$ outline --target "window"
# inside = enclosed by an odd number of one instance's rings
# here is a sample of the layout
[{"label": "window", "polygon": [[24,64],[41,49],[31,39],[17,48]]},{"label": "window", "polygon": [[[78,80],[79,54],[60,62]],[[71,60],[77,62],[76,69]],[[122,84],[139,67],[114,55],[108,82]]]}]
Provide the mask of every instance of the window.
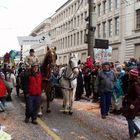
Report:
[{"label": "window", "polygon": [[84,12],[85,15],[84,17],[86,20],[87,16],[87,11],[85,11],[85,14]]},{"label": "window", "polygon": [[101,4],[98,4],[98,16],[100,16],[101,12]]},{"label": "window", "polygon": [[79,45],[79,32],[77,32],[77,45]]},{"label": "window", "polygon": [[76,34],[74,34],[74,47],[76,44]]},{"label": "window", "polygon": [[70,46],[70,36],[68,36],[68,49]]},{"label": "window", "polygon": [[106,38],[106,22],[103,22],[103,38]]},{"label": "window", "polygon": [[77,20],[77,25],[79,28],[79,24],[80,18],[78,15]]},{"label": "window", "polygon": [[109,12],[113,11],[112,10],[112,0],[109,0]]},{"label": "window", "polygon": [[119,17],[116,17],[115,20],[115,35],[118,35],[119,33]]},{"label": "window", "polygon": [[83,24],[83,12],[81,15],[81,24]]},{"label": "window", "polygon": [[98,26],[97,30],[98,28],[98,38],[102,37],[101,36],[101,25],[100,24],[96,25]]},{"label": "window", "polygon": [[67,36],[65,39],[65,46],[67,49]]},{"label": "window", "polygon": [[73,46],[73,36],[71,34],[71,46]]},{"label": "window", "polygon": [[140,28],[140,9],[136,11],[136,27],[137,29]]},{"label": "window", "polygon": [[76,27],[76,18],[74,18],[74,27]]},{"label": "window", "polygon": [[109,37],[112,37],[112,19],[108,21],[109,27]]},{"label": "window", "polygon": [[103,4],[103,13],[106,14],[107,4],[106,3],[108,2],[104,1]]},{"label": "window", "polygon": [[71,12],[73,15],[73,4],[71,8]]},{"label": "window", "polygon": [[96,12],[96,6],[94,6],[94,12]]},{"label": "window", "polygon": [[115,9],[118,9],[119,7],[119,0],[115,0]]},{"label": "window", "polygon": [[80,34],[80,44],[84,43],[83,42],[83,31],[81,31]]}]

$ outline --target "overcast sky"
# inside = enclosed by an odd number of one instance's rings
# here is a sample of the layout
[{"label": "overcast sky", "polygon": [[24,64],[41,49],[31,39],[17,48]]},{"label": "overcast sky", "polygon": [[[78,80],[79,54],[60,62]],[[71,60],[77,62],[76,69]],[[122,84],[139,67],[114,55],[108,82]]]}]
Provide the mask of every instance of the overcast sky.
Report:
[{"label": "overcast sky", "polygon": [[20,47],[17,40],[17,36],[28,36],[33,29],[43,21],[47,18],[54,14],[57,9],[68,0],[0,0],[0,56],[3,56],[5,53],[10,51],[11,49],[16,50],[20,50]]}]

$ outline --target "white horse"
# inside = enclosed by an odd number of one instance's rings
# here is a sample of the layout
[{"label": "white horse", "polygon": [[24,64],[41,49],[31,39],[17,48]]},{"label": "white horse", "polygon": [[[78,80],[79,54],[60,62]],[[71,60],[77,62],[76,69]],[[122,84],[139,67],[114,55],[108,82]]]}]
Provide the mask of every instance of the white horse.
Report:
[{"label": "white horse", "polygon": [[76,89],[77,83],[77,77],[79,73],[78,64],[78,59],[76,54],[70,54],[70,56],[69,61],[67,66],[61,68],[59,73],[60,77],[59,79],[61,90],[62,88],[63,98],[63,105],[64,109],[63,113],[69,112],[69,114],[72,114],[73,113],[72,108],[73,110],[73,104],[75,96]]}]

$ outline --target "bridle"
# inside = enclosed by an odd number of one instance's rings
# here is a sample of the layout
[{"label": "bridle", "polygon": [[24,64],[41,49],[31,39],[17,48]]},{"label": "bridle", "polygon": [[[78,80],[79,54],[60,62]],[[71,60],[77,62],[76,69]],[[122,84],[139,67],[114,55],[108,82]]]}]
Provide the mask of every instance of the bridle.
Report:
[{"label": "bridle", "polygon": [[63,71],[61,77],[62,77],[66,80],[71,81],[75,80],[77,77],[77,76],[78,75],[74,74],[74,70],[79,67],[77,66],[73,66],[72,64],[72,60],[70,60],[74,58],[75,57],[71,57],[69,61],[69,65],[72,71],[69,75],[67,75],[68,65]]}]

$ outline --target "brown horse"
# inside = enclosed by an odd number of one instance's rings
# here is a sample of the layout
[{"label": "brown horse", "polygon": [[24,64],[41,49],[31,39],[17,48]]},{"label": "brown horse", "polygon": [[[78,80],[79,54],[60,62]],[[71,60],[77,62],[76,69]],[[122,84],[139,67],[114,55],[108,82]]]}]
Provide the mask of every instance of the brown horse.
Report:
[{"label": "brown horse", "polygon": [[[55,67],[57,58],[56,49],[56,47],[52,48],[47,47],[47,52],[41,67],[41,73],[43,78],[42,91],[43,89],[46,95],[46,100],[47,104],[46,109],[47,113],[51,112],[50,107],[50,98],[52,87],[52,82],[48,79],[50,79],[51,73]],[[41,103],[38,115],[42,115],[42,105]]]}]

